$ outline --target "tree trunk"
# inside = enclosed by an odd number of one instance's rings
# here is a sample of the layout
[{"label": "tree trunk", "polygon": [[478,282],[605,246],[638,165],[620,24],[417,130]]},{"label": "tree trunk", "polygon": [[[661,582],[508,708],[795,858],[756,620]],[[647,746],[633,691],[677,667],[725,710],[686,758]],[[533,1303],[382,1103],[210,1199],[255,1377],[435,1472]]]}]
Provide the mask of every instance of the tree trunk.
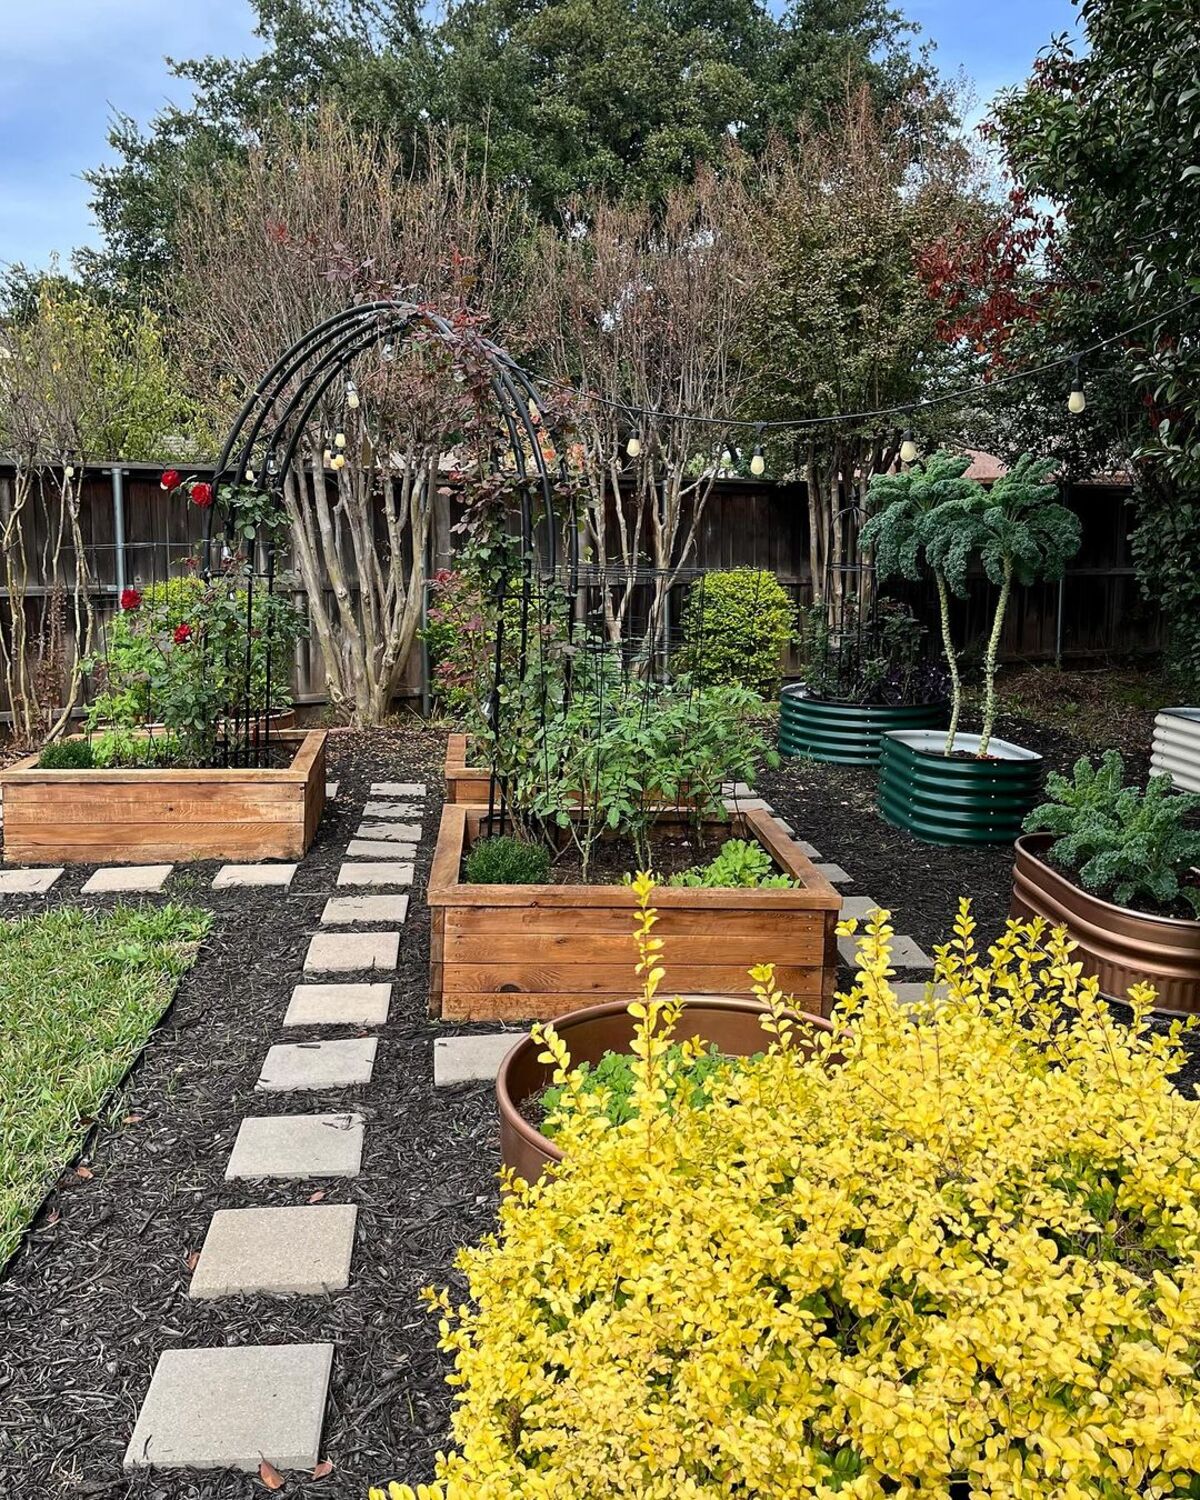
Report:
[{"label": "tree trunk", "polygon": [[951,680],[951,717],[946,739],[944,752],[947,757],[953,752],[961,710],[961,678],[951,630],[949,590],[941,570],[935,568],[934,575],[938,593],[939,610],[943,649]]},{"label": "tree trunk", "polygon": [[995,682],[998,654],[1004,621],[1011,591],[1013,573],[1011,561],[1005,559],[1003,577],[985,657],[985,692],[982,729],[979,753],[981,757],[987,755],[994,727],[996,712]]}]

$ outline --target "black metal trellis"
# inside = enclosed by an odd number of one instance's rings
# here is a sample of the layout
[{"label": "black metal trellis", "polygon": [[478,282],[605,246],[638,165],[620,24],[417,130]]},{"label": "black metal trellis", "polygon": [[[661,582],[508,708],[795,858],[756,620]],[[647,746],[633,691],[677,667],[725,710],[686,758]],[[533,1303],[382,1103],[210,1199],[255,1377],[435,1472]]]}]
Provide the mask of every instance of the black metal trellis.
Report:
[{"label": "black metal trellis", "polygon": [[[213,517],[223,519],[227,548],[235,507],[221,501],[252,485],[282,508],[283,490],[310,422],[338,382],[345,384],[353,362],[376,347],[386,349],[422,331],[450,348],[463,347],[463,335],[441,314],[406,300],[380,299],[345,308],[305,333],[266,371],[237,414],[218,459],[213,486],[214,509],[206,516],[202,566],[206,581],[213,578]],[[519,619],[518,671],[523,679],[529,658],[529,635],[534,616],[539,630],[546,623],[552,592],[548,585],[559,565],[558,521],[554,499],[554,480],[540,443],[544,402],[533,380],[502,348],[478,336],[473,347],[490,365],[490,388],[504,441],[502,448],[517,487]],[[270,751],[270,715],[260,722],[248,700],[227,736],[226,759],[259,759]],[[504,607],[513,579],[503,574],[496,586],[495,678],[488,714],[492,736],[499,741],[503,702],[501,683],[504,666]],[[261,586],[273,593],[277,569],[274,539],[270,534],[250,548],[262,561]],[[488,823],[504,818],[506,789],[493,768]],[[253,630],[253,591],[257,570],[246,572],[247,605],[246,620],[247,650]],[[570,527],[569,568],[577,562],[574,527]]]}]

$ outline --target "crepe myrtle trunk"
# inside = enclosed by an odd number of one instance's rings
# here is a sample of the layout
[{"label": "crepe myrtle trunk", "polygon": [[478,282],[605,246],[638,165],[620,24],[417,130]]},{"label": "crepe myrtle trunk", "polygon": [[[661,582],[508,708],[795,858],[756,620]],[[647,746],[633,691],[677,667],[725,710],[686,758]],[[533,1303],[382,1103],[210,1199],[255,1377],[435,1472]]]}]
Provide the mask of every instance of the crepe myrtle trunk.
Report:
[{"label": "crepe myrtle trunk", "polygon": [[1006,559],[1004,563],[1002,581],[985,656],[985,692],[982,730],[979,751],[980,758],[987,755],[996,717],[996,702],[995,683],[998,655],[1003,626],[1011,592],[1013,573],[1012,563]]}]

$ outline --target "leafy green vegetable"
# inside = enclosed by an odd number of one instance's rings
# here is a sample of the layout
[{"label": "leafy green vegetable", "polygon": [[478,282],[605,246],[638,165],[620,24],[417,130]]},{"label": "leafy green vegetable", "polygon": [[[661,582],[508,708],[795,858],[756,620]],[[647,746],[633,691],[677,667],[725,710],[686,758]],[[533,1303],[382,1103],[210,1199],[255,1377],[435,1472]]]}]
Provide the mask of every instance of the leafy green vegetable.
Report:
[{"label": "leafy green vegetable", "polygon": [[789,877],[777,872],[769,855],[758,843],[736,839],[726,841],[711,861],[705,866],[692,867],[669,878],[667,885],[682,887],[725,888],[790,888],[795,884]]},{"label": "leafy green vegetable", "polygon": [[[695,1107],[706,1107],[719,1092],[722,1082],[749,1060],[724,1054],[713,1043],[687,1066],[677,1066],[673,1075],[669,1069],[683,1060],[683,1047],[676,1042],[667,1051],[661,1064],[663,1075],[671,1077],[666,1108],[669,1113],[678,1099],[684,1098]],[[631,1098],[634,1081],[631,1054],[607,1051],[596,1065],[581,1063],[584,1093],[605,1096],[604,1108],[609,1120],[616,1126],[634,1117]],[[559,1125],[554,1118],[562,1103],[562,1089],[551,1085],[543,1091],[540,1100],[544,1117],[540,1129],[548,1138],[553,1138]]]}]

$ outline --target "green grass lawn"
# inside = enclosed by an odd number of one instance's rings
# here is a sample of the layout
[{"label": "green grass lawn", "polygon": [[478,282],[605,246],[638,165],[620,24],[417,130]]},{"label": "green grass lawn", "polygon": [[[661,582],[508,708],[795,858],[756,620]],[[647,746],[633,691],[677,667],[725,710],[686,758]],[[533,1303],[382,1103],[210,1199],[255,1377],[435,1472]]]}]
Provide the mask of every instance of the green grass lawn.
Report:
[{"label": "green grass lawn", "polygon": [[0,922],[0,1269],[7,1262],[47,1191],[78,1150],[87,1126],[129,1067],[171,1000],[179,977],[189,969],[211,920],[205,912],[170,905],[160,908],[119,908],[104,914],[65,908],[36,916]]}]

